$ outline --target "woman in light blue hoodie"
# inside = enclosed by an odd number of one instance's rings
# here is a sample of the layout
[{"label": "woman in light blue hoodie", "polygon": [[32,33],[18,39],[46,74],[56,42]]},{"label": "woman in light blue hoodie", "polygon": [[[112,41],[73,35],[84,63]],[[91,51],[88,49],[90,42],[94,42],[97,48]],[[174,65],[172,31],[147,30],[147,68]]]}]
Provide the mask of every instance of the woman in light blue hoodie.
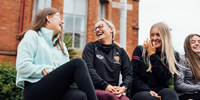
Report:
[{"label": "woman in light blue hoodie", "polygon": [[[91,80],[85,63],[82,59],[75,59],[69,62],[69,55],[67,50],[62,40],[62,26],[63,22],[61,16],[55,8],[46,8],[36,14],[34,19],[25,31],[18,35],[16,39],[21,40],[20,44],[18,46],[16,66],[17,73],[16,84],[19,87],[24,88],[24,92],[23,94],[24,100],[97,100],[96,93],[95,95],[94,87]],[[73,82],[77,82],[78,88],[69,87]]]}]

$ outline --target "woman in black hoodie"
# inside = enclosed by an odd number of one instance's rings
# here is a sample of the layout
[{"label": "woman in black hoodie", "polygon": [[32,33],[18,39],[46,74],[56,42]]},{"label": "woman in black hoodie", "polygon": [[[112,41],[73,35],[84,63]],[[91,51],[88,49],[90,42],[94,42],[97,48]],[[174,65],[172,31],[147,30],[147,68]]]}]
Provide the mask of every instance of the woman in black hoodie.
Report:
[{"label": "woman in black hoodie", "polygon": [[[99,100],[128,100],[130,99],[122,94],[130,87],[132,80],[132,73],[131,64],[127,54],[125,50],[119,46],[120,45],[115,42],[114,41],[115,31],[114,25],[110,22],[104,19],[102,19],[96,23],[94,28],[93,31],[97,37],[97,41],[95,42],[91,42],[86,45],[84,49],[82,57],[83,59],[86,63],[91,77],[96,90],[96,93]],[[122,75],[122,80],[123,82],[118,87],[119,81],[119,80],[120,70]]]},{"label": "woman in black hoodie", "polygon": [[175,52],[173,48],[171,40],[171,36],[169,26],[164,23],[160,22],[155,24],[151,27],[150,34],[150,40],[146,39],[144,42],[143,46],[137,46],[133,52],[131,64],[132,64],[133,72],[133,80],[131,90],[131,96],[133,100],[178,100],[178,98],[175,91],[168,88],[168,87],[167,83],[174,73],[175,74],[179,74],[175,66],[176,62],[179,58],[179,56],[178,52]]}]

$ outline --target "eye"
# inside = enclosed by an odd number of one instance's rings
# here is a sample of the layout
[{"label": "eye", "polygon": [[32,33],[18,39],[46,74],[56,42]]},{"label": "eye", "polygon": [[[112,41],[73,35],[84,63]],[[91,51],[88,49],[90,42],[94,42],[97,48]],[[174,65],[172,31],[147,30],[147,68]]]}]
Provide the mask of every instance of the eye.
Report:
[{"label": "eye", "polygon": [[192,39],[191,44],[194,44],[196,42],[193,40]]}]

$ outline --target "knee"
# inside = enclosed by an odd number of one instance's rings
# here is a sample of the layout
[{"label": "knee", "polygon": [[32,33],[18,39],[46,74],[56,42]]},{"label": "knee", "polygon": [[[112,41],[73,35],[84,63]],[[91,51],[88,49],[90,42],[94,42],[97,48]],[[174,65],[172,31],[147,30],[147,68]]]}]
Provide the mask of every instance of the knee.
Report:
[{"label": "knee", "polygon": [[159,91],[160,94],[167,94],[172,95],[177,93],[173,90],[169,88],[165,88]]},{"label": "knee", "polygon": [[143,92],[139,92],[135,94],[132,98],[132,100],[159,100],[159,98],[152,96],[151,95],[148,91],[141,91]]},{"label": "knee", "polygon": [[115,100],[116,97],[117,99],[116,95],[110,92],[105,91],[101,90],[95,90],[96,93],[99,100]]},{"label": "knee", "polygon": [[71,100],[87,100],[87,96],[85,92],[81,91],[78,92],[71,97]]}]

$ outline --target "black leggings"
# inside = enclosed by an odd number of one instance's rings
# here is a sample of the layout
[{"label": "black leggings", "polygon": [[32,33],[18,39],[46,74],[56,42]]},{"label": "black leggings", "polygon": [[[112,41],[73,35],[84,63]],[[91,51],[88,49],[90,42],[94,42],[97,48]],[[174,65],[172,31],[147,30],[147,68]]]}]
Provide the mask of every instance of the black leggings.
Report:
[{"label": "black leggings", "polygon": [[[165,88],[161,90],[157,93],[160,97],[161,95],[162,100],[179,100],[177,95],[175,91],[171,89],[167,88]],[[151,96],[150,92],[146,91],[141,91],[143,92],[139,92],[134,95],[132,99],[133,100],[160,100],[160,99],[154,96]]]},{"label": "black leggings", "polygon": [[[25,87],[23,95],[24,99],[25,100],[98,100],[96,95],[94,87],[88,72],[85,62],[81,59],[78,58],[70,61],[64,64],[56,69],[45,76],[39,81],[35,83],[33,83],[25,82]],[[73,82],[76,82],[79,89],[75,88],[69,86],[72,85]]]},{"label": "black leggings", "polygon": [[190,100],[188,99],[196,100],[200,100],[200,93],[198,92],[199,93],[190,94],[186,94],[179,96],[179,99],[182,100]]}]

